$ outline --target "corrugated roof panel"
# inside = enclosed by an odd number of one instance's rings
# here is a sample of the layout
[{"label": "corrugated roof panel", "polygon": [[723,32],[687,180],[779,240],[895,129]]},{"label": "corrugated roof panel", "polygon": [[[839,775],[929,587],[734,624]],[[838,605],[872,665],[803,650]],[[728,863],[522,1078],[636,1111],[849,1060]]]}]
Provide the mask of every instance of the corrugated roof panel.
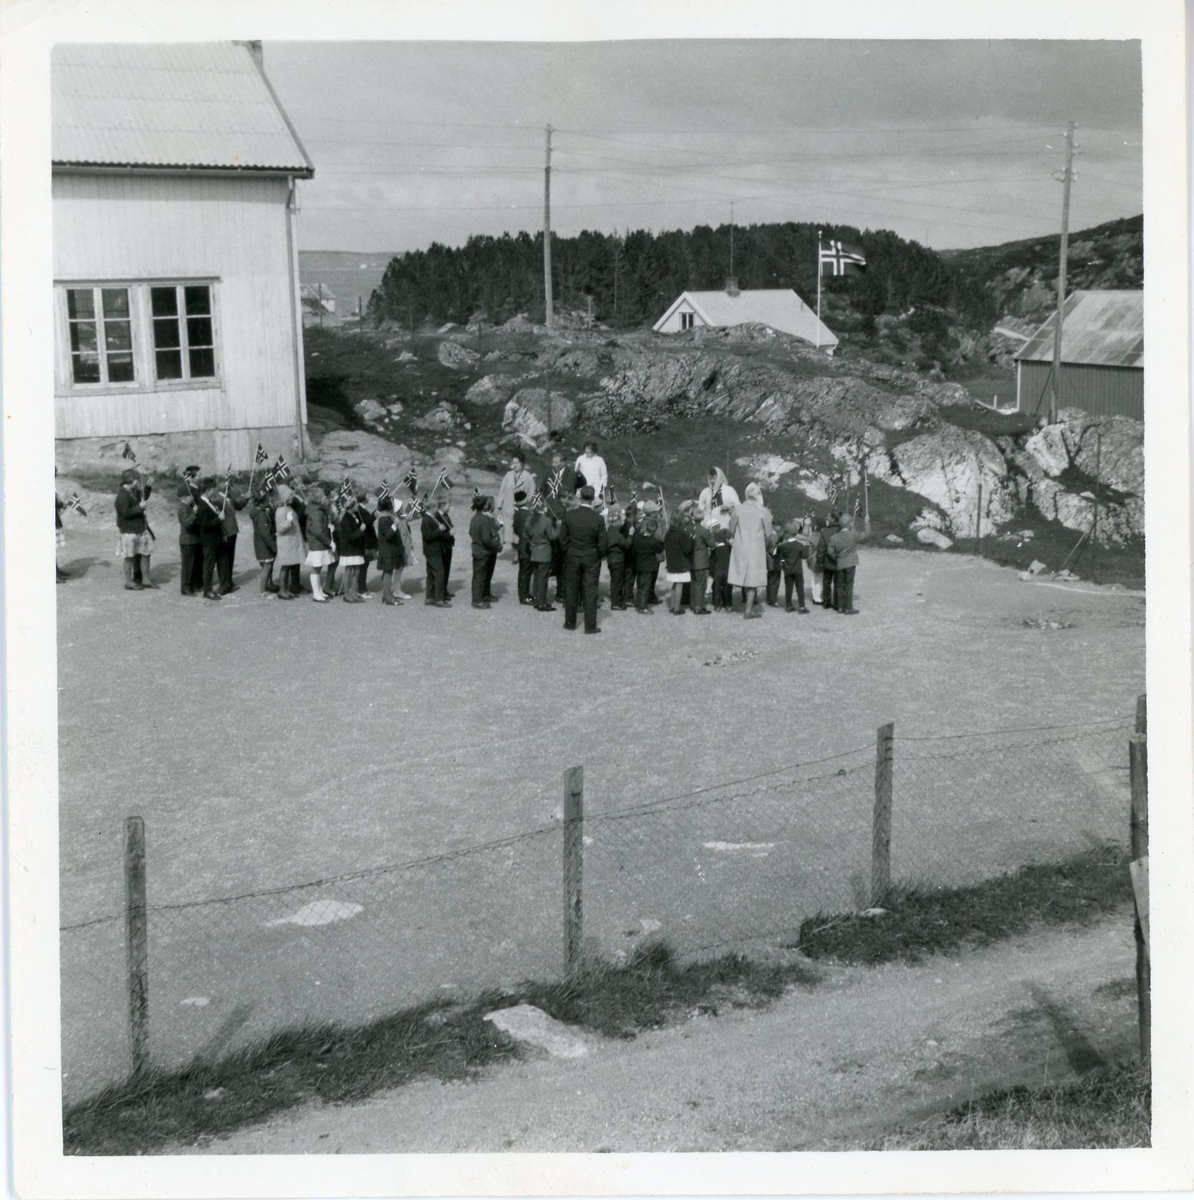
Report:
[{"label": "corrugated roof panel", "polygon": [[[1066,300],[1062,332],[1062,362],[1067,363],[1144,368],[1143,291],[1110,290],[1106,291],[1076,291]],[[1053,314],[1014,357],[1019,360],[1044,362],[1052,360],[1056,314]]]},{"label": "corrugated roof panel", "polygon": [[53,163],[60,164],[209,167],[285,170],[307,173],[312,167],[246,45],[214,41],[210,43],[95,45],[61,44],[52,51]]}]

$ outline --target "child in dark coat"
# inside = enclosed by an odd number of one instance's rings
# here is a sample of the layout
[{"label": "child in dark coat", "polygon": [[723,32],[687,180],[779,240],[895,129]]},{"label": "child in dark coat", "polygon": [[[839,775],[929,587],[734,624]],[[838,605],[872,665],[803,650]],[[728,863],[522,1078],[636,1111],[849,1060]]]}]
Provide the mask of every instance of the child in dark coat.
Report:
[{"label": "child in dark coat", "polygon": [[[806,533],[804,523],[795,518],[785,526],[783,537],[776,549],[776,556],[782,568],[785,591],[785,607],[788,612],[807,613],[803,574],[803,564],[811,553],[811,536]],[[792,603],[792,596],[794,587],[799,605],[794,609]]]},{"label": "child in dark coat", "polygon": [[607,561],[609,572],[611,610],[625,610],[627,598],[633,598],[633,567],[628,575],[627,569],[632,533],[622,509],[617,505],[612,505],[607,511]]},{"label": "child in dark coat", "polygon": [[406,555],[400,527],[393,511],[393,501],[388,495],[378,499],[376,525],[377,547],[377,560],[382,580],[382,601],[384,605],[395,606],[404,603],[400,595],[395,595],[393,584],[395,571],[400,572],[406,564]]},{"label": "child in dark coat", "polygon": [[511,526],[513,539],[516,545],[516,554],[518,567],[517,580],[517,596],[520,604],[529,605],[533,603],[532,594],[533,566],[529,536],[526,531],[531,515],[530,498],[525,491],[519,490],[514,493],[514,508]]},{"label": "child in dark coat", "polygon": [[732,550],[728,530],[720,526],[714,530],[716,541],[710,552],[710,570],[712,578],[712,602],[714,611],[733,611],[733,589],[728,583],[728,573]]},{"label": "child in dark coat", "polygon": [[658,524],[653,515],[645,518],[640,529],[635,533],[632,542],[636,573],[635,602],[636,612],[650,615],[649,604],[659,569],[659,556],[664,548],[664,540],[658,536]]},{"label": "child in dark coat", "polygon": [[274,510],[277,505],[276,495],[270,490],[262,490],[257,493],[247,510],[253,529],[254,554],[261,568],[260,577],[260,592],[262,596],[275,596],[280,589],[273,581],[273,567],[277,552],[277,545],[274,521]]},{"label": "child in dark coat", "polygon": [[664,539],[665,560],[667,579],[670,585],[669,609],[672,615],[683,615],[682,599],[684,584],[691,584],[691,577],[694,540],[690,525],[685,512],[677,511],[673,516]]}]

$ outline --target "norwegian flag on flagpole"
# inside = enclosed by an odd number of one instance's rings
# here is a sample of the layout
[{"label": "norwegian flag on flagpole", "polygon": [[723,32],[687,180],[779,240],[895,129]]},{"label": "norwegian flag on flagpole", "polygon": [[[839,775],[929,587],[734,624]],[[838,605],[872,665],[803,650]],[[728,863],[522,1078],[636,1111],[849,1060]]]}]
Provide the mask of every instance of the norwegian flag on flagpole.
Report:
[{"label": "norwegian flag on flagpole", "polygon": [[263,445],[259,442],[256,449],[255,456],[255,465],[260,465],[266,462],[268,458],[267,454],[264,450]]},{"label": "norwegian flag on flagpole", "polygon": [[819,253],[820,275],[825,276],[842,276],[863,274],[866,267],[866,258],[861,248],[836,240],[825,242],[819,242]]}]

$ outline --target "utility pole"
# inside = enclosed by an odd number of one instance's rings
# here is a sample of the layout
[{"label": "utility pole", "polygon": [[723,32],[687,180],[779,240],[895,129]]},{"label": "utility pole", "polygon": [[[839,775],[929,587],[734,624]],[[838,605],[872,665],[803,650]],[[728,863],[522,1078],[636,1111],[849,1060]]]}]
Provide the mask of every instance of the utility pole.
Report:
[{"label": "utility pole", "polygon": [[546,127],[545,179],[543,236],[544,262],[545,315],[546,329],[551,332],[553,326],[553,303],[551,261],[550,193],[551,163],[551,139],[552,129],[550,123]]},{"label": "utility pole", "polygon": [[1069,121],[1065,132],[1066,144],[1066,155],[1063,176],[1063,202],[1061,227],[1056,321],[1054,342],[1049,413],[1049,424],[1056,424],[1060,393],[1063,313],[1065,304],[1066,280],[1068,253],[1068,227],[1072,176],[1074,122]]},{"label": "utility pole", "polygon": [[734,253],[734,202],[730,201],[730,214],[731,218],[730,225],[729,269],[729,278],[733,281],[734,273],[733,259]]}]

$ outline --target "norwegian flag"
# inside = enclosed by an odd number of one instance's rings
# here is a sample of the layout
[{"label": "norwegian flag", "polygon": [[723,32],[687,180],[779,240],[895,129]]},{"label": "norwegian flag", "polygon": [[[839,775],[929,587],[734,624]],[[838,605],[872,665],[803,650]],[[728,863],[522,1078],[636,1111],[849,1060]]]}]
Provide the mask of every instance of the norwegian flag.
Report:
[{"label": "norwegian flag", "polygon": [[628,504],[634,505],[637,501],[638,491],[638,485],[633,485]]},{"label": "norwegian flag", "polygon": [[418,479],[413,469],[409,469],[403,477],[401,482],[408,487],[411,493],[412,497],[416,495]]},{"label": "norwegian flag", "polygon": [[532,503],[531,507],[533,512],[542,512],[546,511],[546,502],[542,494],[537,493]]},{"label": "norwegian flag", "polygon": [[351,497],[352,493],[349,480],[345,479],[338,489],[337,498],[342,503]]},{"label": "norwegian flag", "polygon": [[554,473],[550,478],[548,484],[548,491],[553,499],[558,498],[562,486],[563,474],[563,469]]},{"label": "norwegian flag", "polygon": [[861,248],[835,240],[819,243],[819,257],[820,275],[825,276],[839,276],[856,275],[864,273],[866,266],[865,256]]},{"label": "norwegian flag", "polygon": [[836,485],[831,484],[827,490],[827,499],[829,504],[833,505],[838,494],[838,490]]},{"label": "norwegian flag", "polygon": [[387,481],[383,479],[377,495],[379,501],[388,498],[393,494]]},{"label": "norwegian flag", "polygon": [[283,457],[280,454],[273,468],[273,472],[276,477],[286,481],[293,478],[293,473]]},{"label": "norwegian flag", "polygon": [[423,515],[426,512],[425,497],[424,498],[415,500],[408,515],[413,518]]},{"label": "norwegian flag", "polygon": [[70,496],[65,507],[69,510],[74,510],[79,512],[82,516],[86,517],[88,513],[82,508],[80,497],[77,491]]},{"label": "norwegian flag", "polygon": [[126,441],[126,442],[121,455],[123,459],[129,460],[135,463],[137,459],[130,443]]},{"label": "norwegian flag", "polygon": [[275,485],[275,474],[273,470],[271,470],[263,477],[262,484],[263,490],[267,491],[272,490]]},{"label": "norwegian flag", "polygon": [[476,499],[480,498],[481,494],[480,490],[479,485],[474,485],[473,498]]},{"label": "norwegian flag", "polygon": [[260,465],[266,462],[268,457],[260,441],[257,445],[255,455],[255,465]]},{"label": "norwegian flag", "polygon": [[448,476],[446,468],[441,470],[435,485],[436,488],[443,486],[449,491],[453,490],[454,485],[452,481]]}]

